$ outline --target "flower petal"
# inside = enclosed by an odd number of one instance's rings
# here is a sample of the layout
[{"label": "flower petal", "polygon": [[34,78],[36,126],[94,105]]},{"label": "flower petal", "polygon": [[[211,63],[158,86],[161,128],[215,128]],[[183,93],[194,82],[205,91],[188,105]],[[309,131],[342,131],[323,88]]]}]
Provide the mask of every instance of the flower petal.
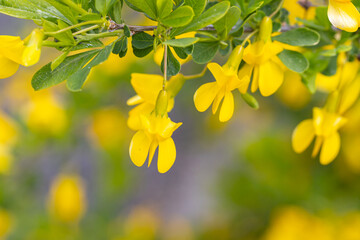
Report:
[{"label": "flower petal", "polygon": [[208,83],[204,84],[201,86],[199,88],[195,93],[194,97],[194,101],[196,109],[200,112],[204,112],[205,111],[209,108],[215,97],[218,91],[218,87],[216,82],[210,82],[212,83]]},{"label": "flower petal", "polygon": [[283,82],[284,78],[284,73],[281,67],[277,64],[274,61],[270,60],[259,66],[259,88],[262,95],[266,97],[271,95],[277,91]]},{"label": "flower petal", "polygon": [[234,100],[232,92],[228,91],[227,93],[226,91],[224,98],[221,108],[220,112],[219,117],[220,122],[225,122],[229,120],[230,120],[233,115],[234,111]]},{"label": "flower petal", "polygon": [[0,54],[0,79],[8,78],[16,73],[19,67],[19,64],[11,60]]},{"label": "flower petal", "polygon": [[23,52],[25,48],[24,43],[20,38],[21,37],[9,36],[0,36],[0,55],[2,55],[7,58],[19,64],[22,64],[22,58]]},{"label": "flower petal", "polygon": [[350,84],[345,87],[343,91],[339,106],[339,114],[343,114],[344,113],[355,103],[359,96],[360,92],[360,76],[359,76]]},{"label": "flower petal", "polygon": [[238,73],[238,77],[241,83],[240,88],[239,86],[239,91],[243,94],[245,94],[246,93],[249,86],[250,81],[252,72],[254,68],[254,65],[245,64],[239,71]]},{"label": "flower petal", "polygon": [[256,92],[259,86],[259,65],[255,65],[253,72],[253,75],[251,88],[251,92]]},{"label": "flower petal", "polygon": [[135,73],[131,74],[131,83],[134,89],[139,96],[147,102],[151,103],[155,105],[157,97],[159,93],[162,88],[163,81],[163,77],[159,75],[151,74],[146,74]]},{"label": "flower petal", "polygon": [[330,163],[335,159],[339,152],[341,143],[339,132],[338,134],[337,132],[332,135],[324,139],[323,145],[322,148],[320,155],[320,163],[324,165],[326,165]]},{"label": "flower petal", "polygon": [[132,161],[136,166],[141,167],[145,162],[148,155],[149,150],[151,142],[151,140],[146,134],[144,131],[138,131],[133,137],[131,141],[129,151],[130,157]]},{"label": "flower petal", "polygon": [[169,138],[165,140],[160,142],[159,141],[158,161],[158,170],[160,173],[164,173],[168,171],[171,168],[175,161],[176,157],[176,149],[175,144],[172,138]]},{"label": "flower petal", "polygon": [[225,72],[224,72],[222,67],[219,64],[215,63],[212,62],[207,65],[207,67],[210,71],[214,77],[216,79],[217,83],[221,85],[225,83],[227,79]]},{"label": "flower petal", "polygon": [[308,119],[301,122],[295,129],[292,136],[292,144],[293,148],[296,153],[300,153],[304,151],[311,143],[315,136],[315,133],[312,119]]},{"label": "flower petal", "polygon": [[330,0],[329,3],[328,12],[328,16],[329,20],[332,24],[333,25],[338,28],[349,32],[353,32],[357,31],[359,25],[360,19],[360,15],[356,8],[355,7],[351,2],[351,1],[342,2],[334,0]]}]

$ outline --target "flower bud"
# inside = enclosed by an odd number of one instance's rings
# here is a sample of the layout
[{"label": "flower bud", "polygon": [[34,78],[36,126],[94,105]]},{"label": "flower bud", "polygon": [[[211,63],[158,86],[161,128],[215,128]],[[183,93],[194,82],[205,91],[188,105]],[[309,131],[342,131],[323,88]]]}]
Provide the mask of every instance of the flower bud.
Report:
[{"label": "flower bud", "polygon": [[271,39],[272,27],[272,21],[270,17],[265,16],[262,20],[260,24],[260,30],[259,37],[262,41],[266,42],[270,40]]},{"label": "flower bud", "polygon": [[169,99],[169,95],[167,91],[165,90],[161,90],[158,95],[155,108],[155,114],[158,116],[164,116],[167,112],[168,105]]},{"label": "flower bud", "polygon": [[243,56],[244,48],[242,45],[239,45],[235,47],[230,55],[228,60],[224,66],[225,69],[226,67],[229,71],[233,71],[237,72]]},{"label": "flower bud", "polygon": [[255,110],[259,109],[259,105],[258,102],[255,97],[254,97],[250,94],[248,93],[244,93],[246,94],[241,94],[241,96],[246,103],[252,108],[257,109]]},{"label": "flower bud", "polygon": [[172,77],[171,77],[167,84],[167,89],[169,93],[170,97],[169,95],[170,98],[174,98],[179,92],[182,88],[185,82],[185,79],[183,75],[182,74],[178,74]]},{"label": "flower bud", "polygon": [[25,48],[22,57],[22,61],[24,66],[30,66],[35,64],[39,61],[41,52],[41,47],[44,36],[43,31],[39,29],[34,29],[30,35],[24,40],[25,44]]}]

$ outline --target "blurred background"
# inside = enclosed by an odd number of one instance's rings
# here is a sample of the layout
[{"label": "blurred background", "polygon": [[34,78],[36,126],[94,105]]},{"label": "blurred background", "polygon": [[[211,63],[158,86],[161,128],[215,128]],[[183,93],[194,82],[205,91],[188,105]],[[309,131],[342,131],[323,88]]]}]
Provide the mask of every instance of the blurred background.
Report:
[{"label": "blurred background", "polygon": [[[50,89],[34,92],[31,87],[31,76],[43,65],[55,58],[60,53],[44,49],[40,63],[31,68],[20,68],[17,74],[0,82],[0,239],[26,240],[73,239],[108,239],[112,240],[133,239],[189,239],[300,240],[323,239],[360,240],[360,102],[348,113],[349,123],[342,131],[342,152],[334,162],[327,166],[321,166],[316,159],[312,159],[310,150],[301,155],[295,154],[291,147],[291,133],[299,122],[312,116],[312,106],[323,106],[326,96],[320,93],[312,97],[300,82],[290,76],[276,95],[268,98],[257,97],[260,101],[260,109],[256,111],[247,106],[237,93],[235,115],[228,124],[220,124],[217,116],[212,116],[210,112],[198,113],[193,105],[193,94],[200,85],[214,79],[208,72],[203,78],[188,81],[176,99],[175,107],[170,116],[173,121],[184,123],[173,135],[177,150],[177,158],[173,167],[165,174],[158,174],[156,164],[138,169],[128,157],[128,148],[133,133],[127,127],[126,123],[129,109],[125,101],[135,94],[130,84],[130,73],[161,73],[152,54],[142,59],[135,58],[131,51],[122,59],[113,54],[107,62],[94,69],[82,92],[70,93],[63,84]],[[0,35],[19,35],[23,38],[30,33],[34,26],[31,22],[0,15]],[[204,66],[191,62],[183,65],[182,74],[193,74],[201,72]],[[127,22],[134,24],[144,24],[145,20],[138,16],[128,15]],[[220,56],[215,61],[223,64],[224,59]]]}]

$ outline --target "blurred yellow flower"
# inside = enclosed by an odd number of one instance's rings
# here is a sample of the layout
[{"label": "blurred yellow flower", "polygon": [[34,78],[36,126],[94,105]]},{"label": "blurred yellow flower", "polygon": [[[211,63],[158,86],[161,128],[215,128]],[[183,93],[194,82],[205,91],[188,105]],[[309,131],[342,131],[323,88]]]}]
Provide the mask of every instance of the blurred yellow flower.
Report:
[{"label": "blurred yellow flower", "polygon": [[171,137],[174,131],[181,126],[182,123],[176,123],[172,122],[170,118],[166,116],[155,116],[155,114],[151,114],[149,115],[141,115],[141,129],[135,133],[131,141],[129,151],[130,157],[132,161],[136,166],[141,167],[145,162],[149,154],[149,158],[148,167],[151,163],[155,152],[158,146],[159,147],[158,156],[158,171],[161,173],[165,173],[171,168],[175,161],[176,157],[176,149],[174,141]]},{"label": "blurred yellow flower", "polygon": [[109,107],[101,109],[94,112],[92,118],[91,132],[97,143],[102,147],[106,149],[114,149],[118,148],[123,142],[126,138],[127,135],[126,120],[123,113],[114,107]]},{"label": "blurred yellow flower", "polygon": [[13,224],[13,220],[12,217],[7,211],[0,209],[0,239],[6,239],[7,235],[8,235],[11,229]]},{"label": "blurred yellow flower", "polygon": [[338,131],[347,121],[346,119],[339,115],[335,113],[329,112],[327,110],[318,108],[313,108],[313,119],[304,120],[297,126],[293,133],[292,142],[293,148],[296,153],[300,153],[304,151],[311,143],[316,136],[316,139],[314,149],[312,154],[313,158],[317,156],[321,147],[320,159],[320,163],[325,165],[328,164],[334,160],[338,154],[340,149],[340,136]]},{"label": "blurred yellow flower", "polygon": [[262,239],[265,240],[335,240],[333,237],[333,230],[331,224],[324,220],[320,218],[314,216],[310,214],[303,209],[299,207],[285,207],[276,211],[272,219],[269,227],[265,233]]},{"label": "blurred yellow flower", "polygon": [[[131,106],[138,105],[129,112],[128,124],[129,128],[133,130],[137,130],[141,128],[140,115],[145,115],[149,114],[154,110],[157,98],[159,93],[162,89],[163,85],[163,76],[152,74],[147,74],[133,73],[131,76],[131,83],[137,95],[131,98],[126,103]],[[178,74],[178,75],[171,77],[167,84],[166,88],[168,91],[170,96],[167,111],[170,112],[174,105],[174,98],[183,85],[185,80],[183,74]]]},{"label": "blurred yellow flower", "polygon": [[58,176],[53,182],[50,189],[48,203],[49,209],[55,218],[61,221],[69,223],[76,223],[81,219],[85,212],[87,203],[86,198],[85,186],[82,180],[79,176],[75,175],[66,175],[62,174]]},{"label": "blurred yellow flower", "polygon": [[352,212],[354,213],[349,213],[345,216],[341,218],[339,218],[339,224],[338,226],[339,232],[337,236],[337,239],[346,240],[355,240],[360,239],[360,212]]},{"label": "blurred yellow flower", "polygon": [[41,49],[41,45],[43,38],[43,34],[41,30],[35,29],[25,40],[21,40],[20,37],[10,36],[0,36],[0,79],[7,78],[15,74],[18,69],[20,64],[26,66],[30,66],[38,62],[40,55]]},{"label": "blurred yellow flower", "polygon": [[11,168],[13,160],[13,156],[10,153],[8,148],[2,145],[0,145],[0,174],[8,174]]},{"label": "blurred yellow flower", "polygon": [[284,74],[284,82],[277,92],[277,97],[287,106],[293,109],[299,109],[303,107],[309,102],[311,98],[311,94],[304,84],[302,83],[300,74],[297,73],[290,70],[286,70]]},{"label": "blurred yellow flower", "polygon": [[14,121],[8,117],[5,113],[0,112],[0,145],[12,145],[16,140],[18,136],[18,132],[17,127]]},{"label": "blurred yellow flower", "polygon": [[[298,22],[297,21],[296,18],[305,19],[310,20],[308,19],[313,19],[315,16],[315,12],[316,8],[312,5],[312,1],[307,1],[289,0],[285,0],[283,6],[284,8],[288,10],[289,14],[289,18],[290,24],[294,24]],[[304,4],[303,6],[300,4]]]},{"label": "blurred yellow flower", "polygon": [[262,22],[260,29],[259,39],[254,43],[246,47],[243,58],[246,63],[246,65],[241,68],[238,74],[239,78],[245,83],[239,89],[242,94],[246,93],[250,83],[251,77],[252,76],[251,92],[255,92],[258,88],[263,96],[269,96],[276,92],[282,84],[284,79],[284,66],[281,61],[277,56],[283,49],[282,44],[271,41],[272,26],[272,22],[270,18],[265,17]]},{"label": "blurred yellow flower", "polygon": [[40,133],[47,135],[58,135],[64,132],[67,126],[67,117],[65,109],[63,107],[50,91],[42,91],[34,94],[26,106],[24,111],[25,119],[27,125],[31,130],[35,132]]},{"label": "blurred yellow flower", "polygon": [[348,32],[353,32],[357,31],[358,28],[360,23],[360,15],[356,8],[351,1],[352,0],[329,0],[328,12],[328,16],[329,20],[335,27]]},{"label": "blurred yellow flower", "polygon": [[237,71],[240,63],[242,59],[243,51],[243,46],[239,45],[233,51],[227,63],[222,67],[216,63],[209,63],[207,67],[213,75],[216,81],[214,82],[206,83],[199,87],[194,96],[194,101],[196,109],[200,112],[206,111],[212,103],[212,111],[214,115],[217,111],[221,102],[222,104],[220,111],[219,118],[220,122],[225,122],[231,119],[233,115],[234,111],[234,99],[232,91],[240,87],[242,83],[237,75]]}]

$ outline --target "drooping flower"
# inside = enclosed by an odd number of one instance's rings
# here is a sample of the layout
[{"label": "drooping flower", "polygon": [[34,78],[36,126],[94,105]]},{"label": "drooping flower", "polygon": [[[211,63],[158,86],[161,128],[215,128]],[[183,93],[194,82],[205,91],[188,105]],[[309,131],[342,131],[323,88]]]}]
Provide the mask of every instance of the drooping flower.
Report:
[{"label": "drooping flower", "polygon": [[356,8],[351,1],[352,0],[329,0],[328,12],[328,16],[329,20],[332,24],[335,27],[348,32],[356,32],[360,24],[360,15]]},{"label": "drooping flower", "polygon": [[214,115],[217,111],[222,101],[219,117],[219,121],[224,122],[230,120],[233,115],[234,111],[234,100],[233,96],[232,91],[240,87],[242,83],[238,77],[237,72],[240,63],[242,59],[243,51],[243,46],[238,45],[233,51],[227,63],[222,67],[216,63],[209,63],[207,67],[213,75],[216,81],[214,82],[207,83],[199,87],[194,96],[194,100],[195,106],[199,112],[203,112],[207,110],[212,103],[212,111]]},{"label": "drooping flower", "polygon": [[283,49],[282,45],[276,42],[271,42],[272,20],[266,16],[261,22],[259,38],[255,43],[251,44],[245,49],[243,58],[246,63],[246,65],[241,68],[238,74],[239,77],[244,83],[239,89],[241,93],[245,94],[250,84],[251,76],[252,76],[251,92],[255,92],[258,88],[263,96],[269,96],[276,92],[282,84],[284,79],[284,67],[281,61],[277,56]]},{"label": "drooping flower", "polygon": [[132,161],[136,166],[141,167],[145,162],[147,158],[149,158],[148,165],[149,167],[151,163],[156,150],[159,146],[158,155],[158,162],[157,164],[159,173],[165,173],[171,168],[175,161],[176,157],[176,149],[175,144],[171,136],[172,136],[173,132],[183,124],[181,123],[176,123],[172,122],[170,118],[166,114],[163,116],[157,115],[155,113],[147,115],[140,115],[141,123],[140,129],[136,132],[131,141],[129,151],[130,157]]},{"label": "drooping flower", "polygon": [[66,175],[62,174],[57,176],[55,180],[52,184],[51,189],[49,195],[49,209],[52,214],[58,219],[64,222],[70,223],[74,223],[79,221],[85,212],[87,203],[85,193],[85,188],[82,180],[79,176],[75,175]]},{"label": "drooping flower", "polygon": [[314,157],[316,157],[321,149],[320,158],[320,163],[324,165],[331,163],[335,159],[339,152],[340,148],[340,136],[338,130],[348,121],[343,117],[335,112],[331,112],[325,109],[315,108],[313,110],[313,119],[308,119],[301,122],[296,128],[293,133],[292,142],[293,148],[295,152],[300,153],[304,151],[311,143],[315,139],[315,143],[312,155]]},{"label": "drooping flower", "polygon": [[[163,76],[152,74],[147,74],[133,73],[131,76],[131,83],[137,95],[131,98],[126,103],[131,106],[136,105],[129,113],[128,124],[129,128],[133,130],[137,130],[141,128],[140,116],[150,114],[154,110],[156,102],[158,95],[161,90],[163,86]],[[183,74],[178,74],[178,75],[171,77],[169,81],[167,82],[166,87],[169,93],[169,98],[168,107],[167,111],[170,112],[174,105],[174,98],[180,90],[185,81]]]},{"label": "drooping flower", "polygon": [[0,79],[7,78],[15,74],[19,67],[19,65],[30,66],[38,62],[40,57],[41,49],[41,45],[43,38],[43,34],[41,30],[35,29],[25,40],[21,40],[20,37],[10,36],[0,36]]}]

